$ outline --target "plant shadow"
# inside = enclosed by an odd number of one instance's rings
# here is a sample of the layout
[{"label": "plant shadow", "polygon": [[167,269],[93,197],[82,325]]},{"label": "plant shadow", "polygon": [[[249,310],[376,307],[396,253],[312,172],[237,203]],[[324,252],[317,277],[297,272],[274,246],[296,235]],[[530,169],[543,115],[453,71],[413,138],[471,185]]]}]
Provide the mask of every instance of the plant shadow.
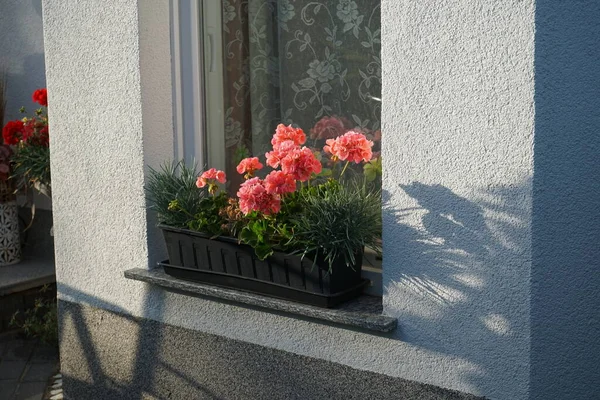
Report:
[{"label": "plant shadow", "polygon": [[[522,392],[498,393],[499,383],[521,378],[527,386],[529,341],[529,277],[531,266],[531,240],[529,230],[531,196],[530,191],[530,180],[526,179],[518,186],[496,186],[470,192],[468,199],[439,184],[430,185],[417,182],[399,186],[393,195],[385,191],[383,200],[384,236],[384,313],[398,316],[400,329],[396,338],[402,341],[474,365],[473,371],[466,372],[468,382],[480,392],[492,396],[496,394],[508,398],[518,398]],[[405,204],[409,206],[401,209],[394,208],[393,204]],[[513,388],[519,385],[506,385]]]}]

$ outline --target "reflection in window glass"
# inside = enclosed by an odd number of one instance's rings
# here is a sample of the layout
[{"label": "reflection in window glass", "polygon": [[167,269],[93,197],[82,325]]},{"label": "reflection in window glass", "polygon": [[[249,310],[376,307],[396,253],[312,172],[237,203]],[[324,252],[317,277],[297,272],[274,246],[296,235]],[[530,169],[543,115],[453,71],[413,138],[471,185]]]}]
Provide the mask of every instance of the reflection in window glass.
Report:
[{"label": "reflection in window glass", "polygon": [[377,158],[380,150],[381,74],[380,41],[380,0],[337,0],[319,1],[297,0],[222,0],[223,86],[226,172],[230,178],[239,177],[234,168],[242,158],[251,155],[262,157],[270,148],[270,140],[278,123],[293,124],[303,129],[309,138],[306,145],[321,150],[326,139],[336,137],[351,129],[359,129],[375,142],[374,153]]}]

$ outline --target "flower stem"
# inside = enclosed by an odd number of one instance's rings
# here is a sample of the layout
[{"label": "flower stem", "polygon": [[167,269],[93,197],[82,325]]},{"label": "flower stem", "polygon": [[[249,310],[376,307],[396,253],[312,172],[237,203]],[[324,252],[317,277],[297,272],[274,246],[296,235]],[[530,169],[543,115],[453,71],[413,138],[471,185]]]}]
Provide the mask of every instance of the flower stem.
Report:
[{"label": "flower stem", "polygon": [[350,162],[351,161],[346,161],[346,162],[343,169],[342,170],[340,174],[340,178],[342,177],[348,166]]}]

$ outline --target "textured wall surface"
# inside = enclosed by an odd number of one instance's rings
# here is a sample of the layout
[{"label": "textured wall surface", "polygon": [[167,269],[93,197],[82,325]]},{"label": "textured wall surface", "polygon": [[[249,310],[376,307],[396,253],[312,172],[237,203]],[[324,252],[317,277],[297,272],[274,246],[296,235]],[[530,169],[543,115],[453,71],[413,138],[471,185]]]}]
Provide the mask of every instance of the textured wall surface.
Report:
[{"label": "textured wall surface", "polygon": [[484,4],[478,1],[442,2],[434,9],[418,2],[383,1],[384,148],[386,189],[384,284],[386,313],[400,317],[400,329],[391,336],[378,336],[171,293],[123,278],[124,269],[146,267],[163,256],[162,246],[144,208],[144,166],[173,157],[167,1],[155,0],[135,2],[119,0],[106,7],[104,1],[45,0],[44,13],[47,72],[53,123],[52,157],[57,275],[61,300],[85,304],[362,369],[499,399],[526,398],[528,387],[529,363],[529,280],[531,253],[530,225],[533,128],[533,1],[520,1]]},{"label": "textured wall surface", "polygon": [[533,253],[531,319],[532,333],[531,390],[533,399],[591,399],[600,397],[600,272],[600,2],[556,1],[537,1],[536,12],[536,117],[533,219]]},{"label": "textured wall surface", "polygon": [[74,399],[301,399],[413,400],[476,400],[475,396],[463,394],[432,386],[353,369],[346,366],[212,335],[78,304],[60,301],[60,311],[63,321],[61,328],[61,371],[64,377],[63,389],[68,397]]},{"label": "textured wall surface", "polygon": [[34,90],[45,86],[45,71],[41,0],[0,0],[0,66],[7,69],[8,96],[7,109],[7,119],[20,118],[19,109],[23,105],[31,112],[37,105],[31,101],[31,95]]},{"label": "textured wall surface", "polygon": [[[517,399],[527,398],[529,365],[529,278],[531,266],[531,199],[533,167],[534,95],[534,1],[483,2],[479,1],[437,2],[434,8],[427,2],[384,1],[387,23],[383,20],[383,129],[384,189],[384,307],[387,314],[398,315],[402,341],[421,351],[445,359],[435,372],[440,382],[447,370],[461,370],[459,375],[452,378],[452,386],[469,387],[492,398]],[[413,358],[409,361],[416,370],[426,363]]]}]

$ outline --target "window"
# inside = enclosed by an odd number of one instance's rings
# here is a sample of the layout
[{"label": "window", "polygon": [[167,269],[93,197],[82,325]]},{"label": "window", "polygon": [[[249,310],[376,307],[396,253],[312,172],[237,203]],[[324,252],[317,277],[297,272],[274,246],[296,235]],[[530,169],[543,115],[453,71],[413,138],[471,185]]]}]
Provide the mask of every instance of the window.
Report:
[{"label": "window", "polygon": [[235,169],[241,159],[251,155],[262,157],[269,148],[272,135],[278,123],[293,124],[302,128],[310,139],[306,145],[320,151],[327,138],[335,137],[351,129],[359,129],[375,142],[374,153],[380,152],[381,78],[380,34],[380,0],[172,0],[172,33],[176,144],[175,158],[194,159],[200,164],[225,170],[234,188],[242,181]]}]

